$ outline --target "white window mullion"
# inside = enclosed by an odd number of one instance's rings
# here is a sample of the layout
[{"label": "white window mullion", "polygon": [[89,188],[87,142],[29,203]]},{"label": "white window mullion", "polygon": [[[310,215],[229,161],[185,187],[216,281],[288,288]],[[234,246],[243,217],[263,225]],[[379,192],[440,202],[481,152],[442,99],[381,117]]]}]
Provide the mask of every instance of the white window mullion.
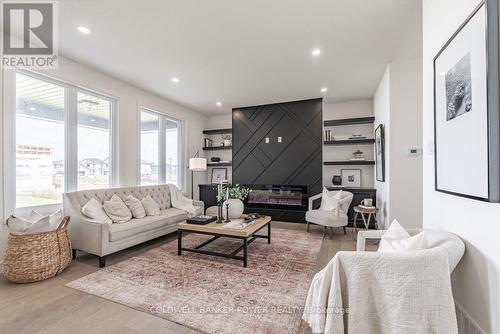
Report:
[{"label": "white window mullion", "polygon": [[159,121],[159,143],[158,148],[159,150],[158,155],[159,159],[158,164],[159,164],[158,168],[159,176],[159,183],[162,184],[166,183],[166,158],[165,153],[166,137],[165,133],[166,129],[166,121],[168,121],[164,118],[166,117],[160,116]]},{"label": "white window mullion", "polygon": [[78,155],[77,134],[78,128],[77,124],[78,120],[77,97],[77,89],[71,87],[67,88],[66,101],[66,114],[65,127],[66,145],[65,168],[66,191],[68,192],[77,190],[78,160]]},{"label": "white window mullion", "polygon": [[116,187],[120,186],[120,181],[118,157],[119,147],[118,148],[119,143],[118,136],[118,113],[116,112],[117,108],[117,102],[112,100],[111,107],[111,113],[110,136],[110,160],[111,164],[110,167],[111,177],[110,181],[112,187]]}]

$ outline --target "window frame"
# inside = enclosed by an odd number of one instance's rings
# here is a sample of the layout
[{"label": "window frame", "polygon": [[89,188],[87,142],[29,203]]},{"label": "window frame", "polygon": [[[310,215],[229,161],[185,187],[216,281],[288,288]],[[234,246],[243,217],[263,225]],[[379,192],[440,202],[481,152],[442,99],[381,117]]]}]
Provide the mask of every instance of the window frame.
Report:
[{"label": "window frame", "polygon": [[182,167],[185,165],[185,135],[184,137],[185,122],[179,119],[161,111],[157,108],[153,108],[142,105],[138,107],[137,118],[138,139],[137,156],[137,177],[136,184],[140,186],[141,184],[141,136],[141,118],[142,112],[144,112],[155,115],[159,118],[158,152],[158,164],[159,168],[158,173],[158,184],[166,184],[166,154],[165,150],[166,146],[166,136],[165,132],[166,128],[166,122],[169,121],[177,123],[178,127],[178,132],[177,136],[178,140],[177,159],[178,163],[177,172],[178,185],[181,190],[185,189],[185,168]]},{"label": "window frame", "polygon": [[62,208],[62,203],[16,208],[16,145],[17,91],[16,76],[19,74],[62,87],[64,91],[64,162],[64,192],[77,191],[78,179],[78,106],[77,96],[79,92],[95,96],[110,101],[110,169],[109,188],[118,185],[118,162],[117,155],[118,149],[117,112],[118,98],[84,87],[73,84],[33,71],[18,69],[13,71],[6,71],[5,82],[11,82],[13,85],[5,85],[5,96],[10,98],[5,100],[4,110],[10,110],[14,112],[4,112],[4,146],[5,151],[4,158],[5,166],[4,173],[4,186],[3,194],[13,194],[13,196],[4,196],[4,211],[20,215],[27,215],[33,210],[38,210],[43,213]]}]

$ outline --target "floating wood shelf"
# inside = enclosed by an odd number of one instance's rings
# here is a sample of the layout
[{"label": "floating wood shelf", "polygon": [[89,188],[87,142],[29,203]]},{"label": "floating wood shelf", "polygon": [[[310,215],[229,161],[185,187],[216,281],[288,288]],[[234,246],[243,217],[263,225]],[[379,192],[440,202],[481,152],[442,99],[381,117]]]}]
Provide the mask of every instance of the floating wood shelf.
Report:
[{"label": "floating wood shelf", "polygon": [[203,130],[203,134],[209,135],[226,134],[231,134],[232,132],[232,128],[226,128],[224,129],[219,129]]},{"label": "floating wood shelf", "polygon": [[217,167],[222,166],[220,167],[227,166],[232,166],[232,162],[224,162],[220,163],[207,163],[207,166],[210,167]]},{"label": "floating wood shelf", "polygon": [[232,146],[217,146],[213,147],[203,147],[203,150],[228,150],[232,149]]},{"label": "floating wood shelf", "polygon": [[340,140],[324,141],[324,145],[345,145],[364,144],[371,144],[375,143],[375,139],[370,139],[364,138],[366,139],[358,139]]},{"label": "floating wood shelf", "polygon": [[360,118],[350,118],[346,119],[328,120],[324,121],[324,125],[325,127],[336,126],[351,125],[368,124],[373,124],[375,120],[375,117],[362,117]]},{"label": "floating wood shelf", "polygon": [[325,161],[323,164],[326,166],[345,165],[375,165],[375,161],[371,160],[354,161],[350,160],[345,160],[347,161]]}]

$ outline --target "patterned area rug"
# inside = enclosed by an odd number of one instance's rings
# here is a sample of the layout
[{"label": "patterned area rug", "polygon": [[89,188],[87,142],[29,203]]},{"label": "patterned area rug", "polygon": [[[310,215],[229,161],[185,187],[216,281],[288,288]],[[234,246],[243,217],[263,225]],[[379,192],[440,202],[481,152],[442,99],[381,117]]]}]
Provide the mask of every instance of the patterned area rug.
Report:
[{"label": "patterned area rug", "polygon": [[[173,241],[69,283],[67,286],[143,311],[207,333],[247,334],[296,333],[299,329],[302,311],[313,274],[323,235],[275,228],[272,233],[272,244],[267,244],[267,239],[258,239],[249,245],[248,268],[243,268],[242,261],[221,258],[184,251],[182,256],[177,256],[177,241]],[[237,248],[242,242],[225,238],[221,238],[203,248],[209,250],[229,252]],[[210,237],[190,234],[183,238],[183,244],[191,248]]]}]

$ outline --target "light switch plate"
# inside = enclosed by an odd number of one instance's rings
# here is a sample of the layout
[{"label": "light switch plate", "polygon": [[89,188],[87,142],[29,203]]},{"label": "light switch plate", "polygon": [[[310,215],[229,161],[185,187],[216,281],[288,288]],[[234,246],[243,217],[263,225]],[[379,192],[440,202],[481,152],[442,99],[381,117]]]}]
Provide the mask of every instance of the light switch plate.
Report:
[{"label": "light switch plate", "polygon": [[269,143],[269,137],[267,137],[266,136],[265,141],[266,144]]},{"label": "light switch plate", "polygon": [[422,151],[420,148],[416,147],[410,147],[412,148],[408,148],[408,156],[417,156],[421,155],[421,151]]},{"label": "light switch plate", "polygon": [[278,143],[281,143],[282,141],[282,137],[280,137],[282,136],[278,137]]}]

